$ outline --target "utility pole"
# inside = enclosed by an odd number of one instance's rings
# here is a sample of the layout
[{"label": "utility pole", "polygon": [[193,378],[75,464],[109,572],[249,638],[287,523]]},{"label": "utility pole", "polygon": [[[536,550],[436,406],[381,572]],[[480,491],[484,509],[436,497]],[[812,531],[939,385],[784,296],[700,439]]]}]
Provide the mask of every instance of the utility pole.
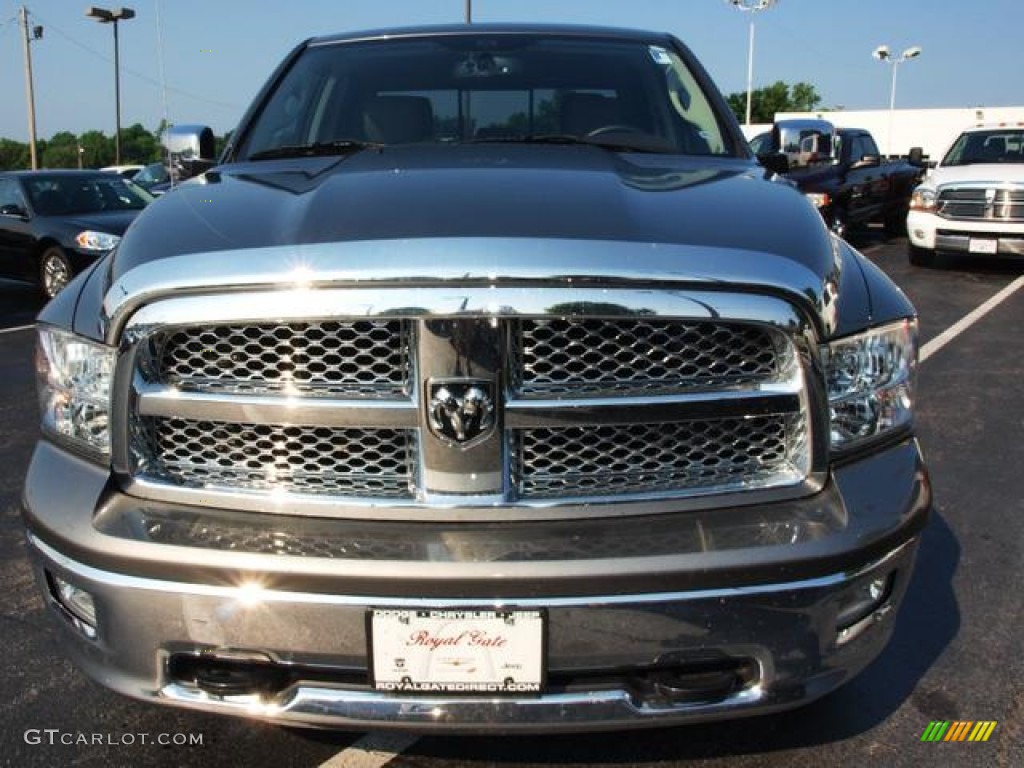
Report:
[{"label": "utility pole", "polygon": [[[36,142],[36,119],[34,101],[34,91],[30,47],[31,42],[28,21],[28,12],[25,6],[21,6],[19,13],[20,20],[23,30],[27,104],[28,110],[30,158],[32,170],[38,170],[38,162]],[[42,35],[42,27],[38,26],[34,28],[35,39],[40,39]]]}]

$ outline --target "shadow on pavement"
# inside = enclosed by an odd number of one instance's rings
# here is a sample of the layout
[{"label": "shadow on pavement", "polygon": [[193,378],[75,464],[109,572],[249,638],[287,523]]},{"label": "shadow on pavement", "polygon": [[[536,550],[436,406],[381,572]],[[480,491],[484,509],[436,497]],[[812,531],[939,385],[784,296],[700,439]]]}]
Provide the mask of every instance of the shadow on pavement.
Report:
[{"label": "shadow on pavement", "polygon": [[0,279],[0,329],[16,327],[33,323],[36,316],[44,306],[45,302],[35,287],[25,283]]}]

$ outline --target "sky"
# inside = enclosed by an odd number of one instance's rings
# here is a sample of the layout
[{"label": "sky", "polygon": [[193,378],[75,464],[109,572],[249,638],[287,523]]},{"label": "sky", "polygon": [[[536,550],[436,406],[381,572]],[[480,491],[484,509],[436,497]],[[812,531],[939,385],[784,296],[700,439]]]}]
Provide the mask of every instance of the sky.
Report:
[{"label": "sky", "polygon": [[[1024,106],[1024,82],[1020,77],[1020,43],[1024,22],[1024,3],[1019,0],[781,0],[759,13],[742,12],[725,0],[472,0],[473,21],[579,23],[669,31],[694,51],[724,94],[746,91],[749,24],[755,23],[754,88],[780,81],[812,83],[822,98],[821,108],[883,109],[888,107],[894,67],[872,59],[872,50],[885,43],[896,53],[921,45],[922,56],[897,66],[896,108]],[[172,123],[207,123],[219,134],[231,130],[279,60],[300,41],[313,35],[401,25],[456,23],[464,20],[465,0],[126,0],[137,17],[120,25],[121,126],[139,123],[153,131],[165,116]],[[38,138],[48,138],[60,130],[80,133],[94,128],[112,135],[115,122],[112,28],[84,16],[87,3],[76,0],[0,0],[0,138],[28,141],[28,128],[23,41],[17,9],[28,7],[31,26],[43,25],[43,38],[31,44]]]}]

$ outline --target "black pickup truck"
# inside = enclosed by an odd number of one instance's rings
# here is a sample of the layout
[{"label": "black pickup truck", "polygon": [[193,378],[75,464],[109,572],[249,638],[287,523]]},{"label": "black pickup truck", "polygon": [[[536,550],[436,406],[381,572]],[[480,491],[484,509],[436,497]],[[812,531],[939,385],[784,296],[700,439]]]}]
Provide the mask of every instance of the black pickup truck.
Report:
[{"label": "black pickup truck", "polygon": [[832,123],[822,120],[797,119],[776,122],[772,130],[751,139],[752,148],[762,160],[772,155],[776,166],[817,206],[832,230],[844,237],[849,227],[875,222],[883,223],[888,235],[903,235],[912,190],[920,182],[925,169],[920,148],[912,148],[907,159],[883,160],[872,135],[866,130],[855,128],[835,128]]}]

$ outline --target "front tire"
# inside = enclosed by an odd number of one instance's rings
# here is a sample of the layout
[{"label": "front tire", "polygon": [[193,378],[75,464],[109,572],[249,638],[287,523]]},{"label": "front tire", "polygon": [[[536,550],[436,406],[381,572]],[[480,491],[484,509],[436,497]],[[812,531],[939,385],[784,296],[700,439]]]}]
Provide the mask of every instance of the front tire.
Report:
[{"label": "front tire", "polygon": [[41,253],[39,264],[39,282],[42,295],[47,300],[53,299],[70,281],[73,275],[71,264],[62,248],[55,245],[49,247]]},{"label": "front tire", "polygon": [[935,251],[915,246],[908,243],[908,258],[911,265],[921,267],[930,267],[934,265],[935,261]]}]

